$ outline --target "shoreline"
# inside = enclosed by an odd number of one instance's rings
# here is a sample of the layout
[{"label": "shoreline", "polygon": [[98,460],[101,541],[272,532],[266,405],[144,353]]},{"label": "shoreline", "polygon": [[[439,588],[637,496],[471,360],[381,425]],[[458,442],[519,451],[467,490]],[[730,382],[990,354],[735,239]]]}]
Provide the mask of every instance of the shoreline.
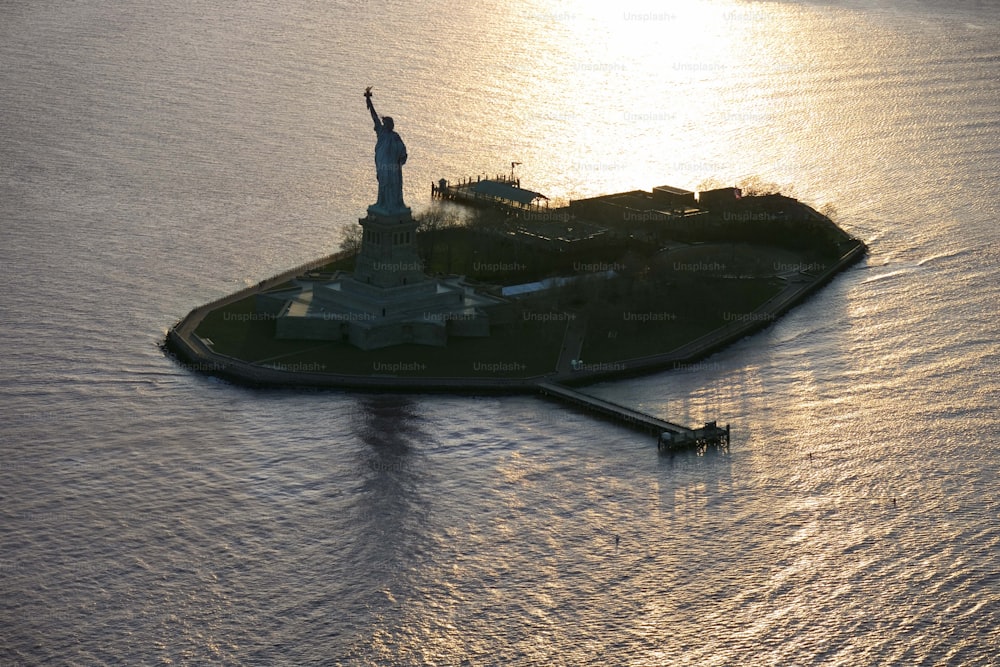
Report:
[{"label": "shoreline", "polygon": [[205,317],[214,310],[286,282],[305,272],[326,265],[345,253],[335,253],[304,264],[262,281],[254,285],[196,308],[168,330],[163,346],[186,368],[242,385],[259,388],[312,388],[410,393],[439,392],[465,394],[501,393],[539,393],[539,383],[552,382],[576,386],[691,366],[723,348],[776,322],[779,317],[827,284],[837,275],[862,259],[868,250],[862,241],[854,239],[855,245],[823,273],[803,284],[791,284],[751,313],[752,317],[732,322],[668,352],[644,357],[592,364],[601,368],[550,373],[522,378],[459,378],[382,375],[355,375],[321,372],[303,368],[308,363],[299,363],[292,369],[255,364],[215,352],[194,332]]}]

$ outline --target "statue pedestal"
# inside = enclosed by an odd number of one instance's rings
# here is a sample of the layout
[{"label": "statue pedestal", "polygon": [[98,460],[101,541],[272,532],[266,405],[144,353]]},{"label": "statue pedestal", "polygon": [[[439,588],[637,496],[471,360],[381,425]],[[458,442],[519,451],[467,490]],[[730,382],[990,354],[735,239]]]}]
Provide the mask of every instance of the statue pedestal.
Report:
[{"label": "statue pedestal", "polygon": [[374,204],[367,207],[368,216],[372,216],[386,218],[399,218],[399,219],[412,217],[410,208],[405,206],[394,210],[389,210],[382,207],[377,204]]},{"label": "statue pedestal", "polygon": [[393,288],[427,281],[417,249],[416,238],[417,223],[412,217],[409,208],[390,214],[382,213],[372,206],[367,217],[358,220],[363,229],[362,246],[356,262],[354,277],[358,282],[382,288]]}]

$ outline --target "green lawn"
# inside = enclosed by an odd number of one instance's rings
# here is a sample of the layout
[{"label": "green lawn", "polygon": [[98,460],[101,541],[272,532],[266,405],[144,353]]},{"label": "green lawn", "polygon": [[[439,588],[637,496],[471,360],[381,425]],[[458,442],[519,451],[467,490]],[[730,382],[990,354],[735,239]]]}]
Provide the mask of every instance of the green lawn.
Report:
[{"label": "green lawn", "polygon": [[339,270],[350,272],[354,270],[356,255],[346,255],[336,259],[317,269],[318,272],[325,273],[332,273]]},{"label": "green lawn", "polygon": [[662,287],[655,298],[638,297],[629,305],[607,305],[593,310],[589,316],[581,357],[586,363],[625,360],[669,352],[733,321],[735,316],[748,314],[782,290],[782,284],[766,279],[743,279],[731,280],[706,278],[696,284],[677,284]]}]

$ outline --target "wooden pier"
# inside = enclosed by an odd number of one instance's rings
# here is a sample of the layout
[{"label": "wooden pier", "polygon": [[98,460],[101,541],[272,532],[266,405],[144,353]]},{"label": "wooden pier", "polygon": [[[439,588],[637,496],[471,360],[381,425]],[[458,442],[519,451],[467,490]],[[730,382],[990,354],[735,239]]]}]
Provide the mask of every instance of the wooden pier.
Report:
[{"label": "wooden pier", "polygon": [[453,184],[444,178],[431,185],[432,198],[448,200],[483,208],[488,207],[497,208],[516,215],[523,212],[547,210],[548,199],[544,194],[520,188],[520,179],[499,174],[492,178],[477,177],[463,179]]},{"label": "wooden pier", "polygon": [[536,384],[542,395],[554,398],[574,406],[600,415],[631,427],[656,435],[659,452],[669,452],[681,449],[718,445],[728,447],[730,435],[729,424],[722,428],[713,421],[700,428],[691,429],[612,402],[579,392],[563,385],[547,381]]}]

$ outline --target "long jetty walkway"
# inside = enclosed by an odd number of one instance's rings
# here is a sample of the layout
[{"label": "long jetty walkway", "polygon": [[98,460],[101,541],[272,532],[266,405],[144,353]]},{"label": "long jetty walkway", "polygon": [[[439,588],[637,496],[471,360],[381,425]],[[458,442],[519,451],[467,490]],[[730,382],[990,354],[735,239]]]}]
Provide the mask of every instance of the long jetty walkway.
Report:
[{"label": "long jetty walkway", "polygon": [[728,425],[724,428],[717,426],[716,422],[708,422],[703,428],[691,429],[656,417],[573,389],[553,382],[541,382],[536,385],[541,394],[597,414],[637,429],[657,435],[659,451],[672,451],[677,449],[709,445],[729,445],[730,429]]}]

